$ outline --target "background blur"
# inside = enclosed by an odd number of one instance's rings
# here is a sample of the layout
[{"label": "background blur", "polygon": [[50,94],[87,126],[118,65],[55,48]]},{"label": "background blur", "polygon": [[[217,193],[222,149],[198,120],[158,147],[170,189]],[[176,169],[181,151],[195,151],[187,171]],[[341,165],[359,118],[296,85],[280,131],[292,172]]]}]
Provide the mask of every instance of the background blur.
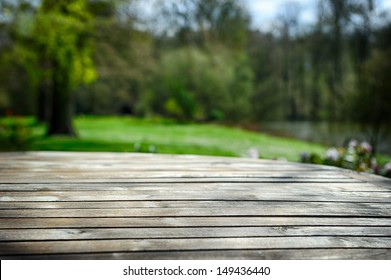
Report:
[{"label": "background blur", "polygon": [[[141,120],[163,120],[183,124],[223,124],[284,137],[292,137],[329,146],[342,146],[353,139],[371,143],[371,154],[391,154],[391,0],[307,0],[297,1],[183,0],[34,0],[0,0],[0,114],[3,123],[0,130],[9,142],[23,141],[23,125],[12,123],[12,116],[30,116],[24,119],[25,126],[33,126],[33,135],[65,135],[83,138],[83,125],[89,128],[100,119],[93,119],[92,115],[108,116],[125,115]],[[151,139],[144,135],[132,140],[132,148],[136,151]],[[114,125],[109,124],[106,128],[102,123],[101,130],[114,131]],[[39,137],[36,141],[50,141]],[[35,145],[32,149],[46,149]],[[110,138],[120,139],[113,133]],[[53,149],[65,149],[60,145]],[[79,116],[88,116],[88,121]]]}]

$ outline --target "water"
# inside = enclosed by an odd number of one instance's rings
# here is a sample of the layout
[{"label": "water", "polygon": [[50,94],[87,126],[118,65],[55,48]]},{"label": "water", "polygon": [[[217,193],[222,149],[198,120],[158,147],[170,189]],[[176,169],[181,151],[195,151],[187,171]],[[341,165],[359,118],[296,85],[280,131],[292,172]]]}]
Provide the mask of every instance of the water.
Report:
[{"label": "water", "polygon": [[[363,127],[357,124],[341,123],[317,122],[318,123],[310,122],[265,122],[260,125],[260,131],[268,133],[273,135],[285,137],[290,137],[316,143],[320,143],[327,146],[342,146],[351,139],[356,139],[360,141],[370,141],[371,137],[372,131],[369,127]],[[391,154],[391,126],[386,127],[388,128],[383,129],[380,135],[380,139],[377,145],[379,153]]]}]

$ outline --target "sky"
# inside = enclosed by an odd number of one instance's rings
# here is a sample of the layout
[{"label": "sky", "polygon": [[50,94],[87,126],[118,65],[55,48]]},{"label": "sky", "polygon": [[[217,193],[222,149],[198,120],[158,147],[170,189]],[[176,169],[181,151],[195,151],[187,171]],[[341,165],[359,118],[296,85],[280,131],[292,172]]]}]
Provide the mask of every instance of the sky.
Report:
[{"label": "sky", "polygon": [[302,21],[309,23],[315,21],[316,16],[315,14],[316,4],[317,0],[297,0],[293,1],[281,0],[245,0],[244,3],[248,8],[250,12],[252,20],[252,27],[259,28],[265,30],[270,29],[273,21],[277,16],[281,7],[288,2],[292,2],[297,3],[300,8],[300,16]]},{"label": "sky", "polygon": [[[250,12],[252,20],[252,27],[266,31],[271,29],[273,22],[276,18],[278,14],[280,9],[285,3],[290,2],[294,2],[298,4],[300,8],[300,14],[299,14],[301,22],[306,23],[311,23],[315,22],[316,18],[316,10],[317,0],[244,0],[245,5],[246,5]],[[391,0],[375,0],[375,1],[380,9],[386,9],[391,11]]]}]

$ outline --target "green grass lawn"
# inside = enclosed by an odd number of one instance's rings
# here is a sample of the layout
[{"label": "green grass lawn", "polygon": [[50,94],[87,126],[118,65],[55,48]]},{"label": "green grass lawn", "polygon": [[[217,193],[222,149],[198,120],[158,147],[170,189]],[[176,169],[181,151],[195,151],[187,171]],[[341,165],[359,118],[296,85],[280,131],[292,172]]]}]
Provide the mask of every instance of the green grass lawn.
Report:
[{"label": "green grass lawn", "polygon": [[[240,157],[247,156],[250,149],[257,150],[260,158],[267,159],[285,159],[291,161],[300,161],[301,153],[316,154],[324,158],[327,147],[313,143],[297,140],[272,136],[262,133],[253,132],[234,127],[230,127],[214,124],[179,123],[165,119],[141,119],[126,117],[112,117],[85,116],[74,118],[75,125],[79,138],[55,137],[45,137],[46,126],[37,124],[33,118],[0,118],[0,151],[24,150],[39,151],[68,151],[111,152],[152,152],[170,154],[191,154]],[[391,155],[377,155],[376,158],[381,167],[391,161]],[[385,175],[384,169],[379,173]]]},{"label": "green grass lawn", "polygon": [[[75,125],[80,138],[54,137],[45,137],[46,126],[42,125],[37,125],[33,118],[18,118],[16,123],[21,123],[23,128],[27,126],[31,127],[30,133],[26,133],[24,129],[19,129],[15,142],[17,142],[22,138],[22,149],[41,151],[97,151],[120,152],[152,152],[174,154],[190,154],[244,157],[249,149],[257,149],[261,158],[270,159],[284,158],[291,161],[299,161],[301,154],[305,152],[310,153],[316,153],[323,156],[328,147],[298,140],[276,137],[261,133],[252,132],[237,128],[211,124],[183,124],[164,119],[141,119],[126,117],[111,117],[86,116],[75,118]],[[390,155],[377,155],[378,162],[383,165],[391,160]],[[2,133],[2,124],[15,123],[15,119],[4,118],[0,120],[0,137]],[[7,148],[0,140],[0,152],[14,149],[15,144]],[[23,138],[31,139],[26,147],[23,143]]]},{"label": "green grass lawn", "polygon": [[89,116],[75,118],[75,125],[80,138],[50,137],[43,136],[46,129],[43,125],[33,127],[33,140],[28,147],[29,150],[60,151],[80,151],[147,152],[155,150],[159,153],[212,155],[227,156],[243,156],[251,148],[256,148],[259,152],[260,157],[268,159],[285,158],[291,161],[298,161],[302,152],[309,152],[324,153],[327,147],[311,143],[289,139],[274,137],[264,134],[247,131],[240,129],[211,124],[181,124],[167,120],[140,119],[125,117],[104,117]]}]

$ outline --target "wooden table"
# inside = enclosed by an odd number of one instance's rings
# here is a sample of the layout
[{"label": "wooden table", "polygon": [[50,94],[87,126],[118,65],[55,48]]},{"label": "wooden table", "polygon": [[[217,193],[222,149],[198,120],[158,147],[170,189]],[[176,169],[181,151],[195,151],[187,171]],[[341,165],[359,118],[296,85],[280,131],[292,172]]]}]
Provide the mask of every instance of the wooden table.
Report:
[{"label": "wooden table", "polygon": [[391,180],[385,178],[328,167],[284,162],[234,158],[114,153],[59,153],[41,152],[37,153],[0,153],[0,259],[260,259],[391,259]]}]

